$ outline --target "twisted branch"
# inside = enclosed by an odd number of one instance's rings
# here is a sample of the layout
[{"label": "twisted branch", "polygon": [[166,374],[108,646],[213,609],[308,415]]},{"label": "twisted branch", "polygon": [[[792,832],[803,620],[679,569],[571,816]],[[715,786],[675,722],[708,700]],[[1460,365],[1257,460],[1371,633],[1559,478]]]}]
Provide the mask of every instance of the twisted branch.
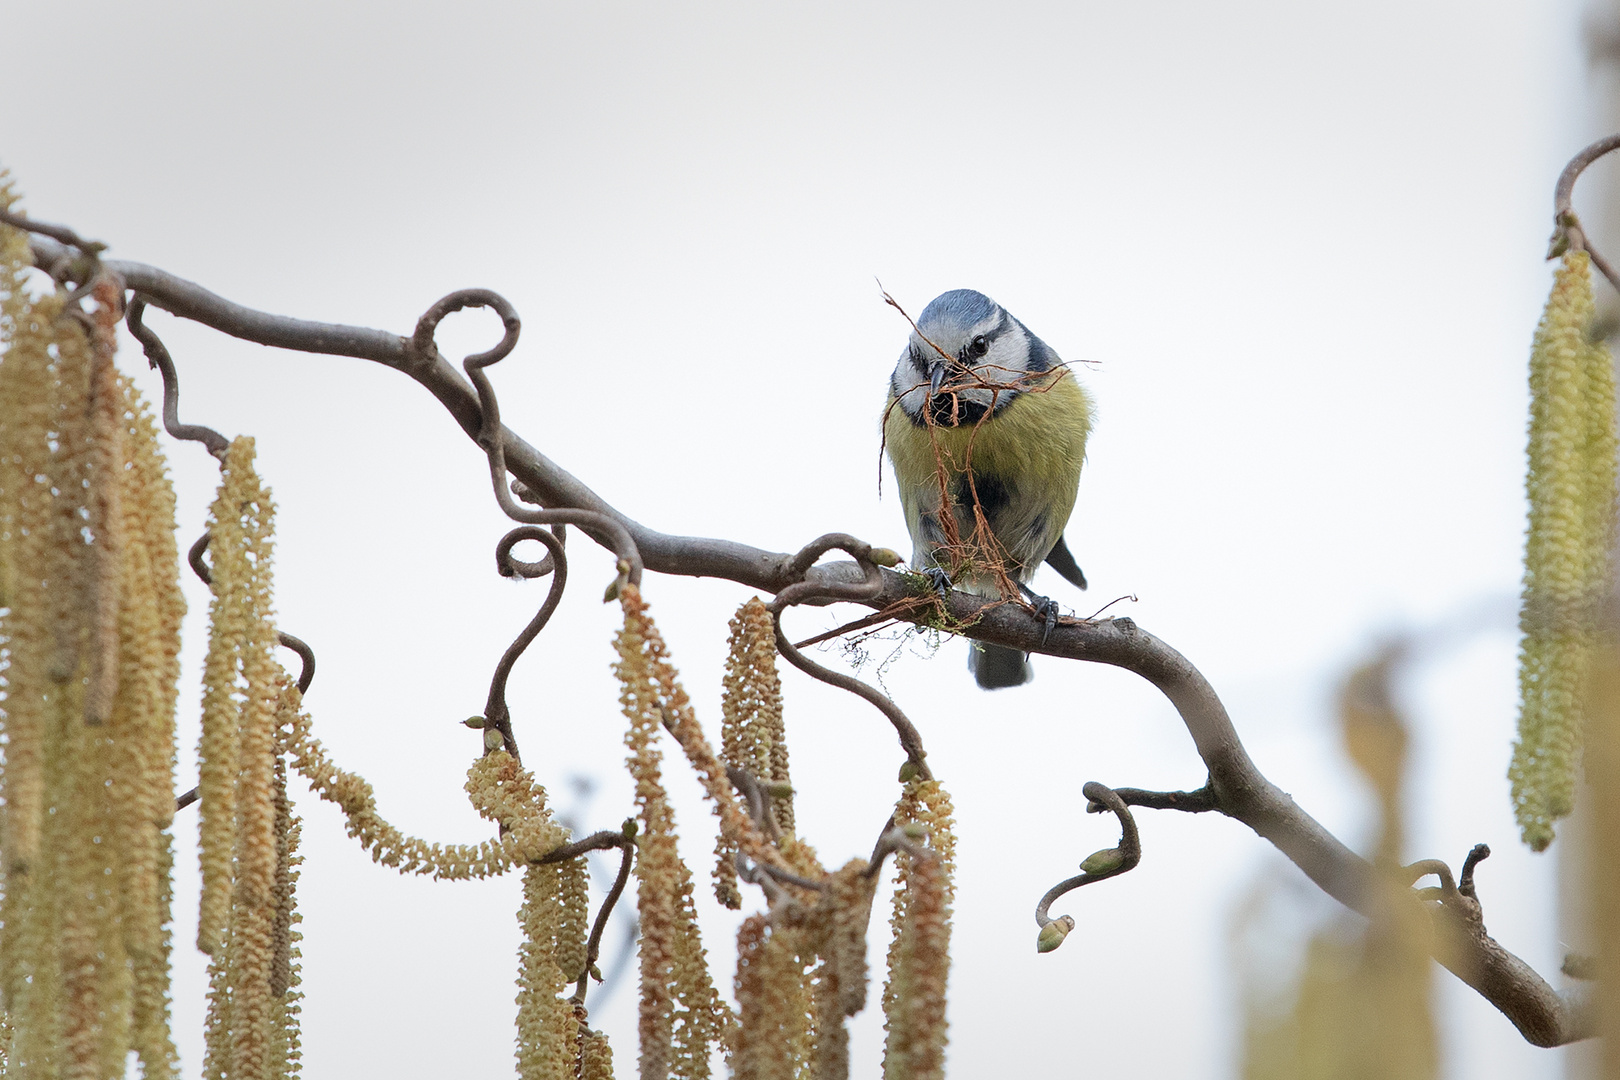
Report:
[{"label": "twisted branch", "polygon": [[1128,872],[1139,863],[1141,855],[1140,839],[1136,824],[1126,804],[1117,792],[1097,782],[1086,782],[1081,790],[1088,802],[1088,811],[1097,806],[1115,814],[1121,825],[1121,841],[1115,847],[1095,852],[1081,863],[1081,874],[1067,879],[1052,887],[1040,900],[1035,911],[1035,919],[1041,931],[1038,941],[1038,951],[1046,952],[1054,950],[1075,926],[1074,918],[1067,915],[1054,919],[1048,915],[1051,904],[1067,893],[1083,886]]},{"label": "twisted branch", "polygon": [[[625,558],[632,549],[643,566],[660,573],[722,578],[778,595],[803,582],[804,595],[845,599],[880,610],[914,599],[906,578],[864,560],[803,566],[793,555],[763,550],[729,540],[662,534],[625,516],[572,475],[501,424],[494,409],[481,408],[479,390],[439,354],[429,331],[409,338],[383,331],[280,317],[243,307],[160,269],[134,262],[105,260],[101,263],[155,306],[238,338],[291,350],[372,360],[410,376],[437,399],[466,434],[486,450],[500,500],[508,470],[551,516],[536,520],[520,508],[516,519],[530,524],[572,522]],[[1179,653],[1127,619],[1059,623],[1048,635],[1042,621],[1022,607],[951,592],[942,601],[964,636],[1034,653],[1117,666],[1145,678],[1175,706],[1209,774],[1197,804],[1241,821],[1277,847],[1327,893],[1355,910],[1366,911],[1370,867],[1263,775],[1248,756],[1219,697],[1201,673]],[[1582,1000],[1558,994],[1532,969],[1485,934],[1482,923],[1450,936],[1437,958],[1511,1020],[1534,1045],[1554,1046],[1594,1035],[1594,1023]],[[69,276],[82,269],[65,248],[37,235],[30,240],[35,264]],[[909,757],[920,762],[921,740],[896,723]],[[895,722],[881,699],[873,702]]]},{"label": "twisted branch", "polygon": [[[920,735],[901,709],[886,695],[862,681],[846,674],[831,670],[809,659],[786,637],[781,624],[781,613],[786,607],[803,603],[825,603],[838,600],[868,603],[883,592],[885,584],[881,568],[873,559],[873,546],[846,534],[828,533],[814,540],[789,560],[788,572],[794,576],[794,582],[782,587],[767,609],[771,613],[778,651],[793,665],[812,677],[860,696],[882,712],[894,727],[911,766],[923,780],[932,779]],[[854,556],[862,575],[860,582],[838,581],[813,581],[806,578],[817,560],[827,552],[836,549]]]}]

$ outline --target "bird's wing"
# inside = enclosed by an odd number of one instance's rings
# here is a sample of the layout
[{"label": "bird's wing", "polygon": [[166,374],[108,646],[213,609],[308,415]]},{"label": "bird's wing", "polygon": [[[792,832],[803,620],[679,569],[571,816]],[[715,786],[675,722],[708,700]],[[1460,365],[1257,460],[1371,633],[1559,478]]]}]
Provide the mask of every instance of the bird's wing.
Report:
[{"label": "bird's wing", "polygon": [[1085,577],[1068,548],[1064,539],[1061,535],[1056,544],[1048,554],[1045,561],[1067,580],[1083,591],[1087,588],[1087,582]]}]

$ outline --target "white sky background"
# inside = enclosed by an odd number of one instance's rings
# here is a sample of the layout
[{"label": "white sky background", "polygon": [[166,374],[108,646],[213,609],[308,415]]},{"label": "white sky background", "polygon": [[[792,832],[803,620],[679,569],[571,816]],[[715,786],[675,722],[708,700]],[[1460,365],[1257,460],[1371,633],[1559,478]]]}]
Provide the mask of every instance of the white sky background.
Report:
[{"label": "white sky background", "polygon": [[[1083,614],[1126,592],[1141,601],[1115,607],[1192,658],[1222,693],[1260,768],[1353,845],[1367,841],[1366,793],[1342,763],[1329,708],[1334,681],[1382,635],[1509,600],[1518,588],[1525,355],[1549,276],[1542,260],[1556,171],[1587,134],[1576,14],[1571,3],[1276,3],[847,6],[764,13],[741,5],[685,14],[628,5],[37,5],[8,11],[0,149],[34,212],[261,310],[409,332],[422,308],[455,287],[495,287],[525,318],[519,351],[492,371],[507,423],[625,512],[650,526],[790,550],[830,528],[909,550],[893,487],[877,498],[877,414],[907,326],[879,301],[874,275],[914,312],[948,287],[989,292],[1077,367],[1101,414],[1068,540],[1093,584],[1083,596],[1046,570],[1035,583]],[[1204,774],[1172,709],[1149,685],[1121,671],[1039,658],[1033,686],[984,696],[952,642],[934,659],[905,653],[885,675],[959,807],[961,875],[952,982],[951,1072],[1229,1076],[1236,1006],[1225,935],[1240,898],[1281,859],[1243,826],[1220,818],[1141,812],[1145,859],[1135,873],[1064,898],[1080,925],[1058,954],[1037,957],[1031,911],[1040,893],[1118,835],[1110,819],[1083,816],[1079,784],[1196,787]],[[152,313],[183,374],[182,418],[255,437],[280,506],[277,593],[281,625],[318,650],[310,707],[332,755],[374,782],[385,814],[409,832],[451,842],[487,836],[460,789],[480,737],[456,722],[481,708],[493,663],[545,592],[495,578],[490,551],[504,530],[479,453],[428,395],[402,376],[363,361],[269,351]],[[374,867],[296,780],[305,821],[305,1076],[505,1075],[511,1067],[516,882],[433,884]],[[1412,854],[1458,861],[1475,841],[1494,846],[1479,883],[1492,933],[1545,973],[1557,971],[1550,860],[1519,847],[1506,800],[1514,679],[1510,613],[1408,686],[1418,725]],[[599,603],[613,560],[575,534],[570,595],[514,675],[510,698],[525,758],[566,807],[571,774],[599,780],[586,826],[611,828],[630,811],[609,642],[618,609]],[[900,754],[885,721],[866,704],[784,671],[801,829],[831,864],[868,851],[892,801]],[[713,738],[727,618],[749,589],[649,575],[645,590]],[[1440,971],[1451,1077],[1556,1076],[1561,1054],[1533,1050],[1489,1007]],[[194,813],[181,817],[175,1020],[189,1077],[199,1070],[202,964],[194,949]],[[173,446],[185,544],[198,534],[218,473],[199,446]],[[191,581],[180,785],[191,785],[205,592]],[[706,898],[711,821],[684,766],[671,765],[688,855]],[[627,982],[593,1018],[612,1033],[621,1077],[634,1074],[633,988]],[[488,347],[496,322],[471,313],[440,331],[447,356]],[[704,934],[727,992],[735,918],[707,903]],[[856,1076],[875,1076],[882,1028],[875,1003],[855,1024]],[[839,616],[800,611],[789,623],[808,634]]]}]

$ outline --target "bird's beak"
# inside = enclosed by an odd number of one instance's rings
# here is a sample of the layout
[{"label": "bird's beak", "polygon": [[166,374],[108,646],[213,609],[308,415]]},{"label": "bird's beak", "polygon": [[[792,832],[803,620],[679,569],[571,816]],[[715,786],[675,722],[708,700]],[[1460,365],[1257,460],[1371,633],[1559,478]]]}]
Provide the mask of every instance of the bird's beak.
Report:
[{"label": "bird's beak", "polygon": [[945,380],[947,372],[947,366],[943,357],[933,361],[929,368],[930,386],[930,395],[938,394]]}]

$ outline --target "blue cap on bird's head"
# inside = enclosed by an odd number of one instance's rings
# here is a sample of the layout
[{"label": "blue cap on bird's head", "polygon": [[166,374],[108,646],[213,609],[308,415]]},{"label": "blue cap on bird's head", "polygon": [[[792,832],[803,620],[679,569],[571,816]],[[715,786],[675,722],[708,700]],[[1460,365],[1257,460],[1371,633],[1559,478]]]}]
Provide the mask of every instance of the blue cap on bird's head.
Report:
[{"label": "blue cap on bird's head", "polygon": [[1003,310],[996,303],[982,293],[969,289],[956,289],[944,293],[937,297],[925,307],[918,319],[918,326],[926,333],[932,328],[944,329],[972,327],[989,320]]}]

